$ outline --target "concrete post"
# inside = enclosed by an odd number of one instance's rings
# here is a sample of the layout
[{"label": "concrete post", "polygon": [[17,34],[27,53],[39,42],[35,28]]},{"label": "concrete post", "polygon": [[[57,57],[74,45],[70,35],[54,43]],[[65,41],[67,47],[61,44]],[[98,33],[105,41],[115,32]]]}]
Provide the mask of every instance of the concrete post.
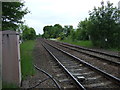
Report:
[{"label": "concrete post", "polygon": [[20,64],[20,54],[19,45],[18,34],[14,31],[1,31],[2,33],[2,78],[3,82],[9,83],[13,83],[19,85],[20,85],[21,81],[21,71],[20,67],[21,69]]}]

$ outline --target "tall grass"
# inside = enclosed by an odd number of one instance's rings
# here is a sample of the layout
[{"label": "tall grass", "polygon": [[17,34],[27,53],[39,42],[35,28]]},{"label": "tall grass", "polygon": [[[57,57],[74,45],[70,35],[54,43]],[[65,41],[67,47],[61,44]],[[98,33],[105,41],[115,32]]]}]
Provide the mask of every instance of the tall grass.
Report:
[{"label": "tall grass", "polygon": [[28,76],[33,75],[35,72],[34,68],[32,64],[33,64],[33,58],[32,54],[35,43],[35,41],[29,40],[31,41],[27,41],[23,43],[20,45],[21,57],[21,64],[22,78],[24,79]]}]

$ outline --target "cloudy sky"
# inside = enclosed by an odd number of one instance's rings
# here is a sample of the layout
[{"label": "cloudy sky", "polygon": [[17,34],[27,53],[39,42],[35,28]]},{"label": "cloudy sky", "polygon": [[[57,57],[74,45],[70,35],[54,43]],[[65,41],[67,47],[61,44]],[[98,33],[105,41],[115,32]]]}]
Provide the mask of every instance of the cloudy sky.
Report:
[{"label": "cloudy sky", "polygon": [[[32,12],[30,13],[26,15],[25,14],[24,21],[25,19],[25,24],[29,26],[29,27],[33,27],[36,31],[37,35],[38,33],[43,34],[43,27],[47,25],[50,25],[59,24],[63,26],[66,25],[73,25],[74,28],[77,28],[78,23],[82,20],[83,20],[90,15],[87,13],[94,8],[95,5],[96,7],[100,6],[100,3],[102,0],[23,0],[25,1],[25,6],[29,8],[27,9]],[[109,0],[111,2],[116,6],[118,6],[118,1],[120,1],[120,0]],[[104,1],[109,1],[107,0],[103,0]]]}]

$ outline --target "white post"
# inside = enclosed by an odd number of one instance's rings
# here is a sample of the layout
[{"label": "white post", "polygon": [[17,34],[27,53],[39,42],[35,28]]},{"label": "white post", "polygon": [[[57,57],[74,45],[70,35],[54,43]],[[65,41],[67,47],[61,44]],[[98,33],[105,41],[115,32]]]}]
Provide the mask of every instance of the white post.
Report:
[{"label": "white post", "polygon": [[118,3],[118,9],[120,9],[120,0]]},{"label": "white post", "polygon": [[0,31],[0,90],[2,90],[2,31]]},{"label": "white post", "polygon": [[17,39],[18,51],[18,56],[19,68],[19,81],[20,79],[19,86],[21,83],[21,65],[20,52],[20,44],[19,35],[17,35]]}]

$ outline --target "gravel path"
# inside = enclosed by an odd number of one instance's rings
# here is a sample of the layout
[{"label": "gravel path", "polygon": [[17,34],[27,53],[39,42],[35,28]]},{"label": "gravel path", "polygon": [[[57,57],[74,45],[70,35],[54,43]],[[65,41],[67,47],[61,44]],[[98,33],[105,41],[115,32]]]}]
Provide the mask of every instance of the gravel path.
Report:
[{"label": "gravel path", "polygon": [[[50,60],[52,60],[52,58],[44,48],[41,44],[39,38],[38,40],[37,38],[36,43],[33,53],[34,59],[34,64],[37,66],[41,69],[42,69],[54,77],[55,76],[55,72],[53,70],[51,66]],[[37,81],[41,81],[49,77],[47,76],[41,72],[40,72],[36,70],[36,74],[33,76],[26,77],[28,78],[22,82],[22,88],[27,88],[33,86],[37,83],[39,82]],[[50,79],[47,80],[35,88],[56,88],[56,87],[52,80]]]},{"label": "gravel path", "polygon": [[[37,38],[36,43],[33,53],[34,59],[34,64],[39,67],[39,68],[44,70],[48,73],[52,75],[56,80],[56,75],[57,77],[56,72],[56,67],[53,67],[51,61],[53,61],[53,59],[49,54],[44,48],[41,44],[41,40],[39,38],[38,40]],[[47,78],[48,77],[44,74],[36,70],[36,74],[33,76],[26,77],[28,78],[22,82],[22,88],[26,88],[34,86],[37,82],[38,84],[38,81],[41,81]],[[52,80],[50,79],[48,80],[45,81],[45,82],[41,84],[37,87],[35,88],[56,88],[56,87]],[[114,53],[110,52],[110,53],[115,54],[118,52]]]}]

